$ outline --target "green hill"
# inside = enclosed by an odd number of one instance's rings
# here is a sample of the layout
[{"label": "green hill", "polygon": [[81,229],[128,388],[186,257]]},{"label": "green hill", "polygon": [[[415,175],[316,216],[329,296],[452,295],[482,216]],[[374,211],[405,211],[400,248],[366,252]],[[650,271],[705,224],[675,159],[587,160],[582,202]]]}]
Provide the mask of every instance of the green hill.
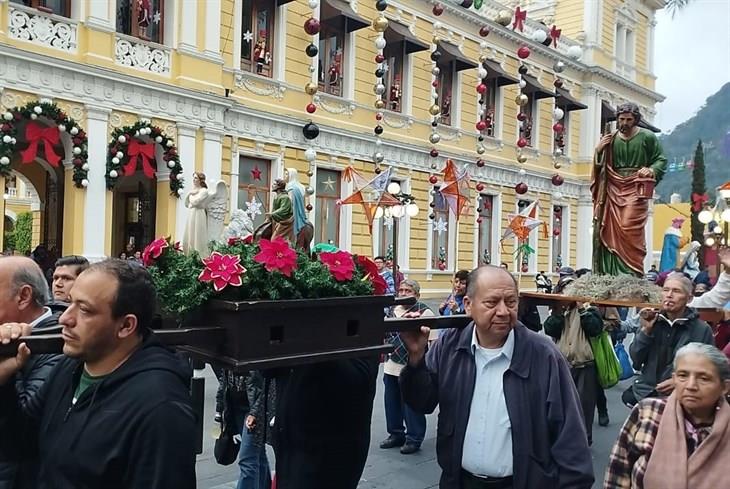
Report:
[{"label": "green hill", "polygon": [[669,134],[659,136],[669,163],[669,170],[656,189],[662,202],[667,202],[672,193],[679,193],[684,201],[689,201],[691,189],[692,167],[692,160],[698,140],[702,139],[705,153],[706,185],[712,198],[717,187],[730,179],[730,83],[727,83],[715,94],[707,98],[705,103],[694,116],[678,126]]}]

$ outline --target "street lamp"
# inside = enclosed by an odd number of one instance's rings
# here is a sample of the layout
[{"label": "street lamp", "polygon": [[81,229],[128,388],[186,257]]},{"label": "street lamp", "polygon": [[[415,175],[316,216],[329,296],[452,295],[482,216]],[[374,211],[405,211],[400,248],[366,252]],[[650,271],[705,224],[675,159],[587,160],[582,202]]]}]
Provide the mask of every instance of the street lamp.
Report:
[{"label": "street lamp", "polygon": [[383,217],[392,217],[394,220],[392,228],[392,263],[394,276],[398,270],[398,229],[397,220],[407,215],[412,218],[417,216],[420,210],[413,196],[404,192],[400,184],[395,181],[391,181],[386,188],[388,193],[397,199],[398,203],[384,208],[379,206],[376,210],[374,217],[377,219]]}]

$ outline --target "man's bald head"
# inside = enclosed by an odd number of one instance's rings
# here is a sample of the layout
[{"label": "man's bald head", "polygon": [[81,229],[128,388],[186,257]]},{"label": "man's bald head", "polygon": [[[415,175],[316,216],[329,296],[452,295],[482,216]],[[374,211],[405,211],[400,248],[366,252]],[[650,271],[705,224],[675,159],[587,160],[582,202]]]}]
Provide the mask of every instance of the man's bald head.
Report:
[{"label": "man's bald head", "polygon": [[471,271],[468,278],[467,283],[466,295],[473,298],[477,293],[479,284],[483,282],[491,282],[493,278],[500,277],[509,277],[514,285],[515,291],[518,291],[518,283],[514,276],[507,270],[501,266],[487,265],[482,265]]}]

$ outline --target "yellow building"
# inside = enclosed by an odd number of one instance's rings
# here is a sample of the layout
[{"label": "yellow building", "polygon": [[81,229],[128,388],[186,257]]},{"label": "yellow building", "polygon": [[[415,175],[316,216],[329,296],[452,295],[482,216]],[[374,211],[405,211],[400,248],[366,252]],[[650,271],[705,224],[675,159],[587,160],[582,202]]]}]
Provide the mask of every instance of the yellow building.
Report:
[{"label": "yellow building", "polygon": [[[443,1],[444,14],[435,16],[432,1],[388,1],[385,58],[383,135],[373,135],[376,33],[370,23],[379,15],[372,0],[150,0],[148,10],[133,0],[0,0],[0,101],[16,133],[1,149],[9,155],[4,174],[22,177],[38,200],[36,244],[42,242],[64,254],[84,254],[92,259],[119,254],[129,243],[138,248],[159,234],[181,238],[187,214],[177,178],[180,173],[189,187],[192,171],[203,171],[211,182],[222,178],[231,188],[230,210],[244,207],[254,198],[268,208],[272,199],[269,186],[287,168],[296,168],[311,190],[309,218],[315,226],[315,241],[331,241],[343,248],[370,255],[385,254],[393,243],[402,272],[420,281],[426,294],[446,294],[454,270],[473,267],[487,257],[494,263],[507,262],[514,271],[523,267],[513,260],[514,240],[499,243],[509,215],[525,202],[538,201],[549,233],[533,232],[529,242],[536,252],[526,265],[525,284],[531,284],[535,272],[555,270],[556,265],[591,266],[590,160],[599,136],[613,117],[611,106],[626,100],[637,102],[650,122],[660,96],[654,90],[652,67],[654,12],[663,6],[662,0],[536,0],[519,2],[528,12],[523,34],[494,22],[501,10],[513,11],[517,2],[485,0],[481,10],[466,10],[453,1]],[[336,205],[353,187],[342,175],[349,164],[368,177],[374,175],[373,154],[380,152],[404,190],[414,196],[421,210],[418,216],[376,220],[371,236],[361,207]],[[472,189],[481,181],[484,190],[472,193],[471,209],[458,222],[430,192],[432,75],[433,38],[439,39],[438,92],[441,114],[438,169],[448,157],[472,174]],[[522,128],[517,120],[518,47],[530,46],[523,92],[529,96]],[[564,110],[565,153],[556,157],[552,115],[556,104]],[[320,128],[313,165],[304,156],[311,143],[303,137],[302,126],[312,119]],[[38,131],[56,126],[61,129],[53,151],[63,157],[59,165],[49,164],[47,143]],[[548,30],[554,24],[563,30],[555,48],[535,41],[534,30]],[[476,87],[481,64],[487,70],[484,114],[480,114]],[[303,91],[307,82],[318,85],[315,114],[304,112],[312,97]],[[313,37],[302,26],[310,16],[320,20],[322,29]],[[525,136],[527,163],[516,162],[516,140]],[[556,62],[564,65],[562,89],[556,92],[553,85]],[[556,161],[566,182],[558,188],[550,183]],[[489,117],[489,124],[477,141],[476,120]],[[528,193],[517,197],[513,186],[526,182]],[[126,172],[131,152],[141,160]],[[312,59],[304,51],[311,42],[318,52]],[[485,38],[479,34],[484,25],[491,31]],[[35,140],[36,152],[23,153]],[[15,212],[6,200],[5,215]],[[487,164],[476,167],[478,156]],[[25,106],[25,115],[13,110]]]}]

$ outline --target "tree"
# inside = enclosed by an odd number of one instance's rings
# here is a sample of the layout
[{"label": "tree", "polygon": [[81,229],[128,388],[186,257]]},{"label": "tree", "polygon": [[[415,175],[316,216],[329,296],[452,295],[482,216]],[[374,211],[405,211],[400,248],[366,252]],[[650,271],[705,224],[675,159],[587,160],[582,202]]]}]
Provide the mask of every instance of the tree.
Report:
[{"label": "tree", "polygon": [[677,13],[688,5],[693,0],[667,0],[665,5],[665,9],[674,17]]},{"label": "tree", "polygon": [[25,255],[29,255],[31,251],[32,230],[33,222],[33,218],[32,213],[26,212],[18,215],[13,232],[13,239],[15,246],[15,250]]},{"label": "tree", "polygon": [[[703,209],[704,205],[695,206],[695,199],[701,196],[705,196],[707,191],[706,186],[705,175],[704,152],[702,142],[703,141],[699,140],[696,149],[694,157],[694,163],[692,177],[692,194],[691,233],[691,239],[700,243],[704,243],[704,234],[705,226],[699,221],[698,216]],[[700,258],[701,266],[703,263],[703,254],[700,252]]]}]

